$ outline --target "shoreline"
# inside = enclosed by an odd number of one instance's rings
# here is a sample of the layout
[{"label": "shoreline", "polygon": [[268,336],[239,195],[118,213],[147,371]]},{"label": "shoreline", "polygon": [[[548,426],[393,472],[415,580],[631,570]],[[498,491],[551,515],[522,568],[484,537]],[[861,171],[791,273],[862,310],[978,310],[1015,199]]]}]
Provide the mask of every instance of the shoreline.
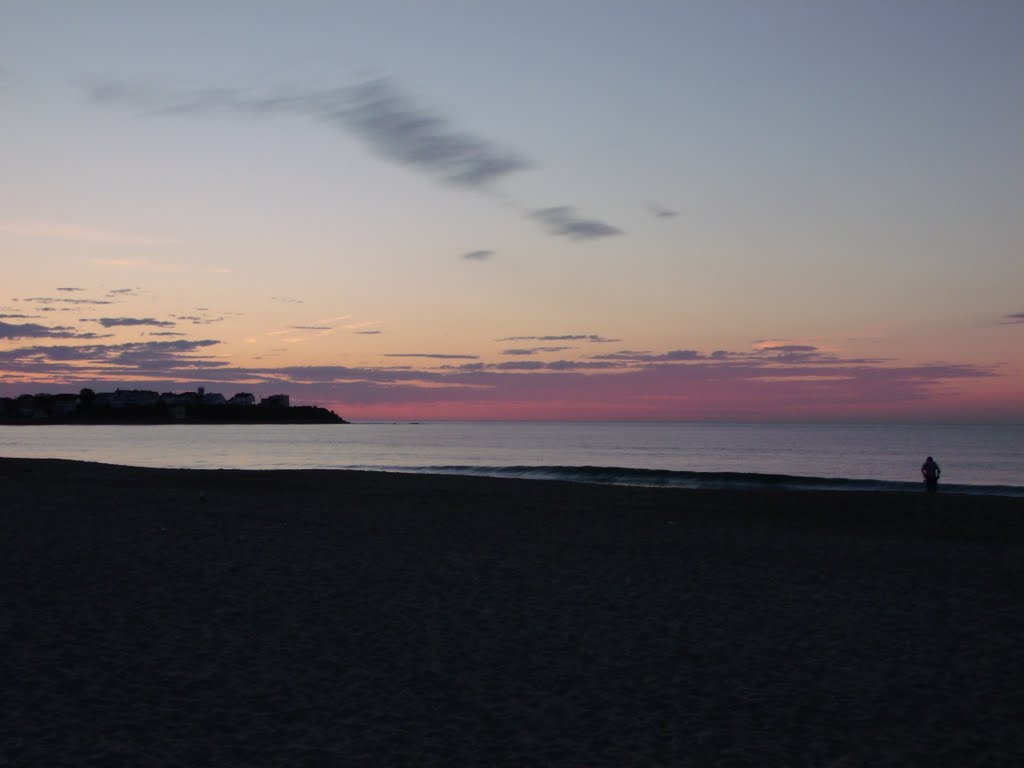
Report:
[{"label": "shoreline", "polygon": [[[1024,498],[1007,494],[957,493],[944,490],[930,496],[921,490],[794,488],[784,486],[736,487],[694,487],[598,483],[565,479],[382,469],[285,468],[281,469],[150,467],[70,459],[0,457],[0,483],[24,473],[48,476],[56,483],[76,482],[104,494],[108,485],[119,482],[136,492],[146,486],[173,489],[178,493],[167,499],[190,509],[192,492],[207,494],[219,488],[246,498],[251,490],[262,487],[271,492],[307,486],[307,492],[320,504],[330,496],[330,487],[346,491],[351,501],[399,504],[412,500],[416,494],[467,494],[460,506],[470,501],[489,501],[489,497],[529,500],[528,509],[591,506],[595,514],[605,514],[612,508],[649,511],[678,518],[683,509],[695,526],[713,519],[719,524],[779,526],[782,531],[793,525],[828,531],[834,528],[876,536],[892,531],[911,536],[934,529],[939,522],[949,527],[949,535],[980,536],[984,531],[1012,539],[1019,533],[1024,537]],[[260,507],[269,502],[259,498]]]},{"label": "shoreline", "polygon": [[[951,458],[941,481],[942,490],[1024,496],[1021,448],[1012,429],[955,431],[839,429],[838,435],[797,425],[763,430],[722,425],[687,428],[565,424],[558,426],[507,424],[461,427],[444,424],[386,427],[354,424],[342,431],[325,426],[197,425],[151,425],[146,427],[90,426],[56,426],[24,430],[0,428],[0,455],[44,456],[150,466],[264,468],[268,469],[321,468],[444,472],[457,467],[462,474],[481,474],[483,464],[498,466],[487,473],[536,476],[541,473],[561,479],[612,480],[632,485],[671,485],[688,486],[770,484],[858,487],[867,490],[923,490],[919,469],[923,449]],[[764,450],[771,445],[790,446],[782,451]]]},{"label": "shoreline", "polygon": [[9,696],[0,761],[14,764],[293,765],[1005,765],[1024,758],[1024,740],[1016,715],[1024,706],[1024,671],[1016,661],[1024,638],[1024,502],[1011,497],[893,492],[695,490],[592,485],[556,481],[332,470],[198,470],[137,468],[54,459],[0,459],[4,498],[0,544],[0,619],[9,650],[0,656],[0,672]]},{"label": "shoreline", "polygon": [[[78,458],[0,456],[0,460],[61,461],[125,469],[149,469],[204,472],[237,471],[264,472],[348,472],[396,475],[423,475],[440,478],[447,477],[482,478],[536,482],[559,482],[606,487],[645,488],[683,491],[757,493],[762,492],[817,493],[860,493],[920,495],[924,492],[923,483],[913,481],[746,472],[669,470],[614,466],[546,465],[504,466],[381,466],[365,465],[357,467],[213,467],[157,466],[142,464],[125,464],[113,461],[91,461]],[[939,496],[998,497],[1024,499],[1024,486],[945,482],[939,485]]]}]

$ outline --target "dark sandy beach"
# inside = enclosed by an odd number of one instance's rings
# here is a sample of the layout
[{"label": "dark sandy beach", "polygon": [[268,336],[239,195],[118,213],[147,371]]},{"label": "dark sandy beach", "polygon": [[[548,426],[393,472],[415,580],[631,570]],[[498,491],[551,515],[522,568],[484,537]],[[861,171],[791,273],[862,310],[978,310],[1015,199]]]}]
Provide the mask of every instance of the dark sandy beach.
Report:
[{"label": "dark sandy beach", "polygon": [[136,469],[52,460],[0,459],[0,685],[0,766],[1005,766],[1024,764],[1024,499],[888,493],[690,491],[577,485],[557,482],[323,471],[212,471]]}]

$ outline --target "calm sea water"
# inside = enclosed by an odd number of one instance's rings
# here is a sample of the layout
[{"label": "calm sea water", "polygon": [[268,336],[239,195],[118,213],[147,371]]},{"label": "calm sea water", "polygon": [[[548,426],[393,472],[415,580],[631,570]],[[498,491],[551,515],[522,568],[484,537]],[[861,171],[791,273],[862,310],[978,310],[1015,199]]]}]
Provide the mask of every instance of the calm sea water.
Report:
[{"label": "calm sea water", "polygon": [[0,456],[61,458],[153,467],[289,469],[298,468],[373,469],[566,478],[589,482],[690,486],[786,485],[800,487],[919,488],[919,467],[927,455],[933,455],[942,467],[945,488],[1024,495],[1024,426],[823,425],[765,425],[674,423],[441,422],[424,424],[80,426],[0,426]]}]

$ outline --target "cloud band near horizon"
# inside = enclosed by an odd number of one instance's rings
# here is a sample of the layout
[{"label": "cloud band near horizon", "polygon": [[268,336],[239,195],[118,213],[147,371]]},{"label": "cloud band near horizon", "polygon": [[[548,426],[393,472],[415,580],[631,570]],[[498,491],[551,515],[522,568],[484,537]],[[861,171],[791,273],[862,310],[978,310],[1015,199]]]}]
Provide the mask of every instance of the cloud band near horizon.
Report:
[{"label": "cloud band near horizon", "polygon": [[498,418],[506,407],[522,415],[545,413],[552,402],[562,403],[567,415],[603,412],[613,404],[623,413],[671,418],[758,412],[769,415],[774,407],[787,414],[832,409],[853,411],[925,405],[954,390],[957,383],[997,377],[993,368],[962,364],[887,365],[875,360],[847,359],[810,350],[797,359],[784,353],[677,350],[658,354],[627,351],[580,360],[481,362],[475,356],[401,352],[392,356],[440,361],[436,368],[319,366],[239,367],[209,353],[218,341],[207,339],[106,344],[35,346],[0,351],[0,364],[6,372],[0,391],[10,396],[22,394],[27,381],[75,391],[83,386],[186,389],[197,384],[244,389],[286,389],[298,399],[344,409],[439,409],[458,402],[470,410],[485,408]]}]

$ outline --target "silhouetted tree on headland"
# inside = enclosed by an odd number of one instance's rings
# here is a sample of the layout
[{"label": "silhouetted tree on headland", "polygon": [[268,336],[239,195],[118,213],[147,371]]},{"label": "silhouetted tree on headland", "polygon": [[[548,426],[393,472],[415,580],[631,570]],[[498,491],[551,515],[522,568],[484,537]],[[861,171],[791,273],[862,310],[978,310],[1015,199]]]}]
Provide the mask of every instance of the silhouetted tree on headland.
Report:
[{"label": "silhouetted tree on headland", "polygon": [[88,411],[91,410],[95,402],[96,395],[93,389],[89,388],[84,388],[80,390],[79,397],[79,408],[84,411]]}]

